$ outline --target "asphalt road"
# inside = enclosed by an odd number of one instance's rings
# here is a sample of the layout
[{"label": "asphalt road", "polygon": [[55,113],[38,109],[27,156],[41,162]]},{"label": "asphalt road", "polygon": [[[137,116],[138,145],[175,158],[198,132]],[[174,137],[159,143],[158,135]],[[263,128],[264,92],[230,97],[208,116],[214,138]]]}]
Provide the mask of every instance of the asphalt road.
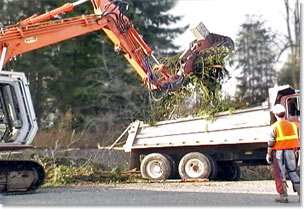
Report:
[{"label": "asphalt road", "polygon": [[[182,187],[179,192],[176,188],[169,191],[172,184],[168,183],[166,184],[153,185],[150,189],[145,184],[143,189],[136,189],[139,185],[134,188],[128,186],[122,187],[113,185],[111,186],[107,185],[78,187],[42,188],[38,191],[32,194],[22,195],[0,196],[0,202],[6,206],[61,206],[65,205],[74,206],[90,206],[94,205],[115,206],[182,206],[186,207],[191,206],[275,206],[300,206],[297,196],[293,194],[289,196],[289,204],[274,203],[275,193],[266,193],[262,194],[254,193],[241,193],[225,190],[223,192],[213,191],[201,191],[200,184],[183,184],[183,187],[188,188],[185,192]],[[161,187],[166,189],[157,189],[157,187]],[[225,187],[224,182],[222,186],[218,187]],[[191,189],[191,187],[196,187],[196,189]]]}]

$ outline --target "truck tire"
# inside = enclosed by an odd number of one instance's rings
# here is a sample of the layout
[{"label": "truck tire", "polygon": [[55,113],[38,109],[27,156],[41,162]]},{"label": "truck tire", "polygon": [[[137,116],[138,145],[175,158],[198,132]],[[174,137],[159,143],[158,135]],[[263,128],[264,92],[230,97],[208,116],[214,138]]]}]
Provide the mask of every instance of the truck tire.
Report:
[{"label": "truck tire", "polygon": [[211,168],[211,173],[209,177],[210,180],[216,180],[218,175],[218,166],[216,161],[214,160],[209,156],[207,156],[210,162]]},{"label": "truck tire", "polygon": [[236,165],[232,165],[226,174],[226,180],[229,181],[238,181],[240,178],[241,174],[240,167]]},{"label": "truck tire", "polygon": [[178,175],[177,168],[175,161],[172,157],[166,154],[163,154],[168,160],[170,164],[171,170],[171,172],[168,178],[170,179],[173,178],[177,178]]},{"label": "truck tire", "polygon": [[197,152],[193,152],[186,154],[180,161],[178,168],[179,173],[181,178],[184,179],[194,179],[209,178],[209,177],[211,173],[212,169],[210,161],[207,156],[201,153]]},{"label": "truck tire", "polygon": [[174,161],[170,162],[172,159],[169,160],[167,155],[162,154],[158,153],[152,153],[144,157],[143,161],[141,162],[140,169],[142,177],[146,179],[153,179],[157,180],[162,179],[168,179],[172,174],[173,162]]},{"label": "truck tire", "polygon": [[229,165],[221,165],[220,167],[219,178],[220,180],[229,181],[238,181],[240,178],[241,174],[240,167],[236,165],[232,165],[227,164]]}]

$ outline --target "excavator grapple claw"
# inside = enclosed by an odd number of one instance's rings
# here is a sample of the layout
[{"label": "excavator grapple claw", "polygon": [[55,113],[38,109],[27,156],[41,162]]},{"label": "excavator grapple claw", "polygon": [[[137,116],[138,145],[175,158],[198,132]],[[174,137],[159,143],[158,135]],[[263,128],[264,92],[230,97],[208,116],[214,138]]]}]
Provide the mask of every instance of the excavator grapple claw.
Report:
[{"label": "excavator grapple claw", "polygon": [[203,23],[200,23],[197,27],[191,30],[194,35],[197,39],[191,43],[190,44],[189,48],[180,56],[181,67],[181,71],[185,74],[192,72],[193,72],[193,67],[196,57],[200,52],[208,50],[211,48],[226,47],[233,52],[234,48],[234,43],[230,37],[224,36],[212,33],[210,33]]},{"label": "excavator grapple claw", "polygon": [[224,36],[212,33],[211,34],[202,22],[197,27],[191,30],[194,35],[196,39],[190,43],[189,48],[185,51],[183,53],[179,58],[180,66],[179,72],[176,74],[171,73],[164,64],[157,65],[153,70],[152,81],[152,83],[157,87],[151,90],[174,91],[179,89],[183,84],[188,82],[184,82],[185,75],[194,71],[194,63],[199,53],[209,50],[213,48],[226,47],[231,51],[235,50],[234,49],[234,43],[230,37]]}]

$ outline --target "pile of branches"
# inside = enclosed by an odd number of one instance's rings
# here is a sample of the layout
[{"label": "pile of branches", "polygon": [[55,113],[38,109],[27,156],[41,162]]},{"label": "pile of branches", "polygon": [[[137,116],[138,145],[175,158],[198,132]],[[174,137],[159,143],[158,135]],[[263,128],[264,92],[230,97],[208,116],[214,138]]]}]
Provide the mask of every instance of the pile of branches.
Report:
[{"label": "pile of branches", "polygon": [[[200,116],[213,117],[215,113],[224,111],[228,109],[222,101],[221,90],[222,85],[229,77],[229,73],[225,67],[225,58],[232,53],[228,48],[223,46],[218,48],[212,48],[208,50],[200,52],[196,57],[192,72],[186,75],[186,85],[183,85],[179,90],[168,93],[162,100],[153,103],[152,113],[152,117],[149,122],[172,119],[176,119],[181,117],[194,116]],[[180,54],[175,55],[177,56],[162,58],[161,60],[167,67],[170,70],[175,73],[180,67],[179,59]]]}]

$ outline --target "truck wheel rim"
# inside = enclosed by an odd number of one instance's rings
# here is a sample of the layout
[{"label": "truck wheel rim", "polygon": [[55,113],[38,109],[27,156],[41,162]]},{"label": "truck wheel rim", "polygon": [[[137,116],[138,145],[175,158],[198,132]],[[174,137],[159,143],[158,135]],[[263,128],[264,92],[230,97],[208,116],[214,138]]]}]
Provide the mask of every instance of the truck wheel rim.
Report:
[{"label": "truck wheel rim", "polygon": [[203,163],[199,160],[195,159],[190,159],[190,161],[189,159],[185,165],[185,171],[188,176],[192,178],[196,178],[200,177],[203,173],[204,171],[204,167]]},{"label": "truck wheel rim", "polygon": [[155,160],[152,161],[151,161],[147,164],[147,168],[146,170],[148,175],[152,178],[157,179],[155,178],[159,178],[163,175],[161,163],[159,161]]}]

